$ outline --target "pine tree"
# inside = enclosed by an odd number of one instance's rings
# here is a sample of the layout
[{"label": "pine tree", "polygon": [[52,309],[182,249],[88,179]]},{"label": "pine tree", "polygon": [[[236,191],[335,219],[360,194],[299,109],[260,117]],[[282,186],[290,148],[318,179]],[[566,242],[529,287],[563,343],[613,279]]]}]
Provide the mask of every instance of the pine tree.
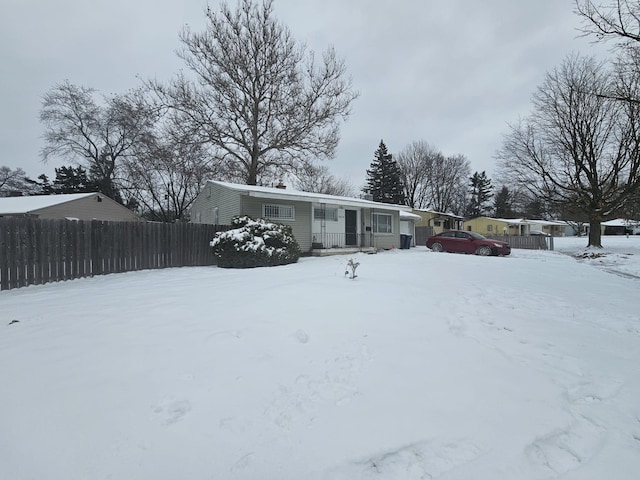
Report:
[{"label": "pine tree", "polygon": [[480,172],[482,173],[475,172],[470,179],[470,196],[471,198],[466,211],[466,216],[472,218],[484,215],[488,213],[488,203],[492,196],[491,189],[492,191],[491,180],[486,175],[486,171]]},{"label": "pine tree", "polygon": [[382,139],[380,144],[374,155],[374,159],[370,167],[367,171],[367,183],[363,190],[364,192],[372,195],[374,201],[379,202],[402,205],[405,201],[404,191],[401,179],[401,174],[399,166],[388,151]]},{"label": "pine tree", "polygon": [[88,179],[86,170],[80,166],[76,167],[69,166],[69,167],[64,166],[55,169],[56,176],[52,187],[53,193],[65,194],[66,193],[89,193],[98,191],[98,187],[97,182]]}]

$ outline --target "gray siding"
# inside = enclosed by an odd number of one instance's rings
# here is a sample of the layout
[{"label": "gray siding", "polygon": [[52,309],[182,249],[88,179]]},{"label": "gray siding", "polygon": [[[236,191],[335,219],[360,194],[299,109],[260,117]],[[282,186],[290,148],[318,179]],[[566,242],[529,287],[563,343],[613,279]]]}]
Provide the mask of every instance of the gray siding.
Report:
[{"label": "gray siding", "polygon": [[214,184],[209,182],[195,200],[190,210],[191,222],[196,223],[214,224],[214,209],[218,207],[218,224],[223,225],[229,225],[233,217],[241,214],[241,208],[240,193],[222,186]]},{"label": "gray siding", "polygon": [[367,225],[371,226],[371,213],[392,214],[392,228],[393,232],[390,234],[386,234],[374,233],[374,245],[376,248],[383,249],[400,248],[400,225],[399,212],[386,210],[376,210],[375,209],[367,211],[366,220]]},{"label": "gray siding", "polygon": [[276,223],[286,224],[291,226],[294,235],[302,251],[305,252],[311,249],[311,236],[312,210],[311,203],[257,198],[243,195],[241,209],[242,213],[250,216],[253,218],[263,218],[263,213],[262,208],[263,204],[293,205],[295,209],[295,221],[273,220]]},{"label": "gray siding", "polygon": [[[111,199],[101,194],[95,195],[32,211],[31,213],[42,219],[53,219],[76,218],[80,220],[125,221],[143,221],[135,213]],[[99,197],[102,201],[97,201]]]}]

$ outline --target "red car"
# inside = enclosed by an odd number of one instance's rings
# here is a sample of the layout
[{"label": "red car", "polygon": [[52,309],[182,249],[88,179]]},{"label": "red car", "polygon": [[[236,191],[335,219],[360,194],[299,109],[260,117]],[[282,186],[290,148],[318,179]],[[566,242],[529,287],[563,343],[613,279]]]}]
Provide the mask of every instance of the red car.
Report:
[{"label": "red car", "polygon": [[442,251],[475,254],[484,256],[493,255],[508,255],[512,252],[509,244],[502,241],[489,239],[477,233],[469,231],[454,230],[450,230],[428,237],[426,242],[426,246],[436,253]]}]

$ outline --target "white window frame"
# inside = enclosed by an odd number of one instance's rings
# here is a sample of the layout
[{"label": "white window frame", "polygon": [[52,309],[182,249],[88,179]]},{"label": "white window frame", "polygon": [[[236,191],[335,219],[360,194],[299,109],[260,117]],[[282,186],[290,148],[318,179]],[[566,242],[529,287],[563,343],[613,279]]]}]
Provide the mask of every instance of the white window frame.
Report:
[{"label": "white window frame", "polygon": [[[372,229],[373,233],[380,234],[393,234],[393,215],[385,213],[372,213]],[[381,231],[380,228],[381,225],[379,221],[379,217],[389,217],[388,228],[388,232],[386,228],[385,231]],[[387,226],[385,221],[385,228]]]},{"label": "white window frame", "polygon": [[271,204],[262,204],[262,214],[263,218],[280,220],[289,221],[295,221],[295,208],[293,205]]},{"label": "white window frame", "polygon": [[338,222],[338,207],[325,207],[317,206],[313,208],[314,220],[323,220],[322,215],[317,215],[317,211],[323,212],[324,216],[325,216],[324,221]]}]

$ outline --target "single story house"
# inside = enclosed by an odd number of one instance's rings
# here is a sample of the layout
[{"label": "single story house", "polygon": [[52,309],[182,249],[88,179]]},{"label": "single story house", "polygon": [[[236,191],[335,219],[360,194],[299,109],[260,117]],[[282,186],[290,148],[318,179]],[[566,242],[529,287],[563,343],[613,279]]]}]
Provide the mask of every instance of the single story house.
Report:
[{"label": "single story house", "polygon": [[601,226],[602,230],[602,234],[607,235],[623,235],[627,234],[636,235],[640,235],[640,221],[636,220],[631,220],[619,218],[611,220],[602,222]]},{"label": "single story house", "polygon": [[483,235],[490,236],[500,236],[504,235],[513,236],[526,236],[534,234],[546,234],[552,236],[564,236],[566,233],[566,223],[558,221],[538,220],[533,220],[522,218],[509,219],[486,217],[482,216],[464,221],[464,230],[474,231]]},{"label": "single story house", "polygon": [[229,224],[234,216],[245,215],[255,218],[263,218],[278,223],[290,225],[302,251],[314,254],[343,253],[350,251],[400,248],[401,232],[400,211],[409,212],[410,207],[380,203],[362,199],[290,190],[285,187],[279,188],[245,185],[209,180],[193,202],[190,212],[190,222],[195,223],[217,224],[224,225]]},{"label": "single story house", "polygon": [[144,221],[137,214],[101,193],[80,193],[76,194],[41,195],[9,197],[0,197],[0,217],[28,217],[42,219],[92,220],[113,221],[124,221],[131,222]]},{"label": "single story house", "polygon": [[413,209],[412,212],[420,217],[420,220],[416,221],[416,227],[430,227],[432,230],[432,234],[436,234],[441,233],[446,230],[462,229],[463,217],[448,213],[438,212],[434,210],[426,209]]},{"label": "single story house", "polygon": [[473,231],[482,235],[489,236],[512,235],[528,235],[529,228],[524,219],[504,219],[481,216],[464,221],[463,229],[469,231]]},{"label": "single story house", "polygon": [[567,223],[562,221],[552,220],[537,220],[525,219],[524,222],[529,226],[528,233],[539,233],[539,232],[555,237],[561,237],[567,235],[566,226],[567,228]]}]

